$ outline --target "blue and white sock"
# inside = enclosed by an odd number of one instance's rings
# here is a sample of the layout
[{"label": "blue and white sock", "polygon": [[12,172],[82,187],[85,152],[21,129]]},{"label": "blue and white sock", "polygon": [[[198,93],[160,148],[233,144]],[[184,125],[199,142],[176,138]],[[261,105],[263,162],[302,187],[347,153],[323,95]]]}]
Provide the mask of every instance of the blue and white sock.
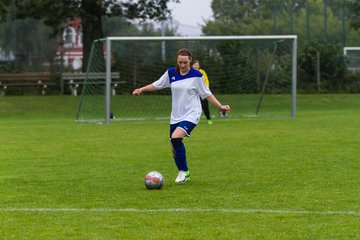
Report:
[{"label": "blue and white sock", "polygon": [[180,138],[171,138],[171,141],[173,148],[174,159],[177,166],[178,170],[187,171],[188,171],[188,168],[186,158],[186,151],[185,146],[182,141],[184,139]]}]

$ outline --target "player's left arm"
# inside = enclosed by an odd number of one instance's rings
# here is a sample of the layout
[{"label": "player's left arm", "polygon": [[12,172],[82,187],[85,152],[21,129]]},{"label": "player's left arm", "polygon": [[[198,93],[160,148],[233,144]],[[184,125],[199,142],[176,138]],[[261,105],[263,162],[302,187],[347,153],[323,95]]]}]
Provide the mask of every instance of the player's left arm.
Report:
[{"label": "player's left arm", "polygon": [[228,105],[224,105],[220,103],[214,95],[209,95],[211,96],[207,97],[207,100],[217,107],[220,111],[230,112],[230,106]]}]

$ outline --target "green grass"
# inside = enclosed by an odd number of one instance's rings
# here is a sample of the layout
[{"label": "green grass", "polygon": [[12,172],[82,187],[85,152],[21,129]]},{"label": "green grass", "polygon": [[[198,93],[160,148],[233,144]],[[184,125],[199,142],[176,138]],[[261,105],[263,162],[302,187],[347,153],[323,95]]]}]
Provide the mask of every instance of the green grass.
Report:
[{"label": "green grass", "polygon": [[[190,138],[185,140],[192,177],[192,181],[181,186],[174,183],[177,172],[171,156],[168,135],[168,121],[140,121],[116,122],[109,125],[79,124],[73,121],[79,98],[69,96],[27,97],[3,97],[0,101],[0,239],[360,239],[360,185],[359,144],[360,95],[336,95],[299,95],[297,118],[266,118],[214,119],[214,125],[207,125],[205,120],[201,121]],[[159,170],[165,177],[165,189],[158,191],[147,191],[143,184],[143,175],[152,170]]]},{"label": "green grass", "polygon": [[[290,117],[292,110],[292,98],[291,94],[265,94],[260,104],[260,94],[224,94],[215,96],[223,103],[229,104],[233,110],[229,118],[252,117],[256,115],[259,117]],[[163,91],[156,93],[149,93],[135,97],[128,93],[112,96],[111,101],[111,110],[115,115],[117,120],[142,119],[168,119],[171,108],[171,95],[162,93]],[[79,116],[79,120],[85,121],[104,120],[105,105],[105,98],[101,95],[86,95],[82,100],[81,108]],[[218,110],[216,106],[209,104],[210,111],[215,118],[218,114]]]}]

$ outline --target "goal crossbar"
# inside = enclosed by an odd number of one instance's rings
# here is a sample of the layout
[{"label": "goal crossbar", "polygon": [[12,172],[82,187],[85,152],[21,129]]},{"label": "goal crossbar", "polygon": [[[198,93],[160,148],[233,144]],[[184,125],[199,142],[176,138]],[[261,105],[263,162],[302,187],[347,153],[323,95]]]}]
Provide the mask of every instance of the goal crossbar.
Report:
[{"label": "goal crossbar", "polygon": [[261,40],[265,39],[269,40],[273,40],[290,39],[295,40],[297,39],[297,35],[249,35],[245,36],[182,36],[184,37],[176,36],[166,36],[162,37],[160,36],[139,37],[108,37],[100,40],[119,41],[150,41],[152,40],[157,41],[161,40],[168,41],[177,41],[182,40],[180,41],[202,40]]}]

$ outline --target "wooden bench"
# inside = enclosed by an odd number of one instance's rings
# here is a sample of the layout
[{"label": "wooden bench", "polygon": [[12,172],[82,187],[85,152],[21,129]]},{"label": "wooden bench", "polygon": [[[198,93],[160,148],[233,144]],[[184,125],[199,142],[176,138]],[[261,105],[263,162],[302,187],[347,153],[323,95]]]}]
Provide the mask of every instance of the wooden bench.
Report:
[{"label": "wooden bench", "polygon": [[[85,83],[86,78],[87,80],[86,84],[97,85],[101,85],[105,86],[106,79],[106,73],[102,72],[85,73],[81,72],[82,73],[62,73],[61,78],[61,93],[64,94],[64,92],[65,86],[69,86],[71,93],[74,97],[78,95],[78,90],[79,86],[84,85]],[[118,72],[112,72],[111,75],[111,89],[112,95],[116,95],[116,89],[120,84],[124,84],[127,82],[123,81],[120,81],[120,73]]]},{"label": "wooden bench", "polygon": [[51,73],[49,72],[27,72],[25,73],[12,73],[0,74],[0,95],[5,97],[6,93],[6,92],[9,87],[19,87],[34,86],[38,86],[40,91],[42,95],[46,95],[46,90],[49,85],[55,85],[55,82],[51,82]]}]

